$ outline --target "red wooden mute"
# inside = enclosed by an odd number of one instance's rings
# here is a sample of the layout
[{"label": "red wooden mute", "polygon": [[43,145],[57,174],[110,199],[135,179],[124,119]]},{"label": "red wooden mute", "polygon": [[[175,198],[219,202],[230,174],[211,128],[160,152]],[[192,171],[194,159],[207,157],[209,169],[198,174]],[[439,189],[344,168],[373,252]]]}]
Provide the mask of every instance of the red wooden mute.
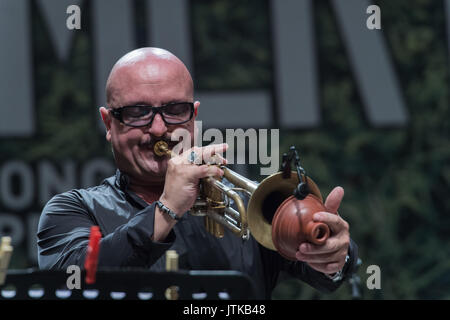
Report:
[{"label": "red wooden mute", "polygon": [[310,193],[302,201],[293,196],[286,199],[278,208],[272,221],[272,240],[278,252],[287,259],[295,261],[297,260],[295,255],[298,250],[301,243],[308,242],[318,245],[323,245],[330,235],[330,230],[327,224],[313,221],[313,215],[318,212],[323,211],[328,211],[320,199],[316,196]]}]

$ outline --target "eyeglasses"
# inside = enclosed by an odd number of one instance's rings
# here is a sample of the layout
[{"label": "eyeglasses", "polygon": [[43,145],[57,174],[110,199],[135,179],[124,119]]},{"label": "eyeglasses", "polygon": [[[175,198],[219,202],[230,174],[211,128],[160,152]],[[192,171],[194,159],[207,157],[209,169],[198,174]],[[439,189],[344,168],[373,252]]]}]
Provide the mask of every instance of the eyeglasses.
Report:
[{"label": "eyeglasses", "polygon": [[144,105],[125,106],[117,108],[109,108],[110,111],[115,118],[125,125],[133,127],[139,127],[146,126],[151,124],[156,114],[160,114],[163,120],[167,124],[172,125],[185,123],[192,119],[194,111],[194,104],[190,102],[179,102],[175,103],[170,103],[159,107]]}]

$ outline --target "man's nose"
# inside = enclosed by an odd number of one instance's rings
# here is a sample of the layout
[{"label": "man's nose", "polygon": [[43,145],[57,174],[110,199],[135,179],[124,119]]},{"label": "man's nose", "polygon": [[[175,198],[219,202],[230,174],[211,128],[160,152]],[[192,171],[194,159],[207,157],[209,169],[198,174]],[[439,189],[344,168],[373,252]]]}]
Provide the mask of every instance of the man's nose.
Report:
[{"label": "man's nose", "polygon": [[163,136],[167,131],[167,128],[165,123],[160,114],[156,114],[149,129],[149,133],[152,135],[159,137]]}]

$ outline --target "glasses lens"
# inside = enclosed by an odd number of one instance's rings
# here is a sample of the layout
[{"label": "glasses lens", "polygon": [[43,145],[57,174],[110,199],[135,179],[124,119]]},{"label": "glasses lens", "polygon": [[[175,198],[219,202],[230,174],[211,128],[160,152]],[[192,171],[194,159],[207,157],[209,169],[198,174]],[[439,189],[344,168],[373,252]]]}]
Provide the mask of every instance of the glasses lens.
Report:
[{"label": "glasses lens", "polygon": [[164,106],[162,113],[166,122],[168,123],[175,124],[184,122],[189,121],[192,115],[192,108],[193,108],[191,103],[175,103],[177,104],[172,104]]},{"label": "glasses lens", "polygon": [[148,124],[150,120],[152,115],[151,111],[151,107],[145,106],[129,106],[131,107],[127,107],[123,108],[122,113],[122,119],[124,123],[129,125],[136,126],[143,126]]},{"label": "glasses lens", "polygon": [[[121,115],[121,119],[124,124],[137,127],[149,125],[152,119],[153,115],[152,108],[154,107],[148,106],[138,106],[128,106],[120,108]],[[163,106],[159,107],[162,115],[166,123],[172,124],[176,124],[183,123],[188,121],[192,118],[193,112],[193,104],[188,102],[184,103],[176,103]]]}]

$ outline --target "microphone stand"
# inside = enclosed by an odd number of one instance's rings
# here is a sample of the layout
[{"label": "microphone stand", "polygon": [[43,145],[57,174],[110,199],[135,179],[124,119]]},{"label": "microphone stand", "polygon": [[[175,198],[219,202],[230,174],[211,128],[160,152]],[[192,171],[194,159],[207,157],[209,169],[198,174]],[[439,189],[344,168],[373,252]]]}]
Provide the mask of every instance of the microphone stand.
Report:
[{"label": "microphone stand", "polygon": [[286,179],[290,178],[291,172],[291,166],[293,161],[297,172],[297,174],[299,179],[299,183],[295,189],[294,188],[293,194],[297,199],[302,200],[310,193],[307,182],[307,177],[305,169],[301,167],[300,162],[300,158],[296,149],[295,146],[291,146],[289,152],[290,153],[284,153],[282,159],[281,171],[283,172],[283,178]]},{"label": "microphone stand", "polygon": [[348,280],[349,283],[351,288],[352,300],[359,300],[363,298],[362,293],[361,280],[357,272],[362,263],[362,259],[358,258],[354,272],[351,275]]}]

